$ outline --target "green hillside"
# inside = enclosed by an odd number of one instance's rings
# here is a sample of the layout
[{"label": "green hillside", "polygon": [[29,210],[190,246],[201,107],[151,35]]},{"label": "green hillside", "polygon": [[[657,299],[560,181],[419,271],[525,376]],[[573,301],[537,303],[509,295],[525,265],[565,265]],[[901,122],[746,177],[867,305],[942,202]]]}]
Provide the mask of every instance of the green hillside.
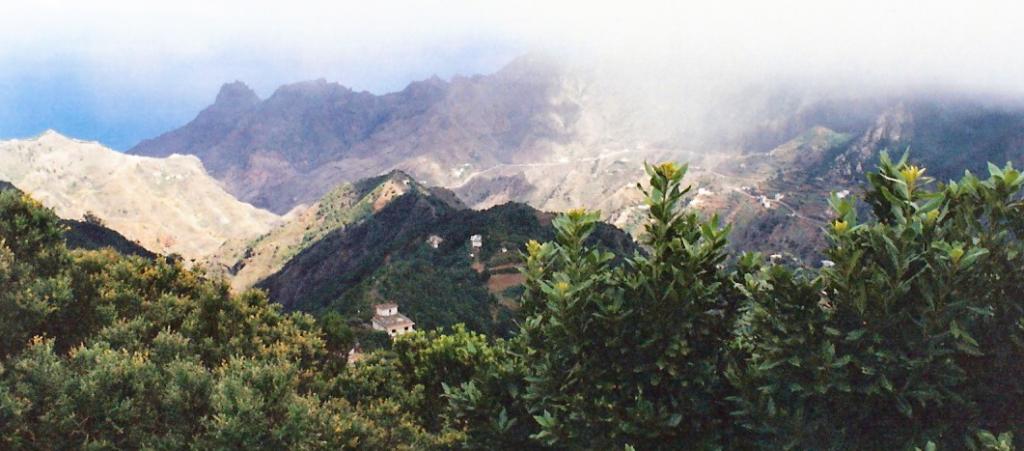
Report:
[{"label": "green hillside", "polygon": [[[281,270],[257,285],[268,290],[269,296],[289,309],[317,312],[335,311],[347,316],[369,320],[373,303],[392,300],[422,328],[429,329],[463,323],[475,330],[484,332],[507,331],[510,309],[516,309],[516,288],[523,282],[519,275],[520,253],[528,240],[547,240],[555,237],[550,215],[521,204],[510,203],[482,211],[464,209],[429,191],[412,190],[392,200],[379,211],[348,227],[336,229],[289,260]],[[634,246],[628,235],[609,226],[603,226],[595,240],[620,254],[631,252]],[[482,236],[482,248],[471,248],[470,237],[478,234]],[[441,239],[436,249],[427,242],[432,235]]]},{"label": "green hillside", "polygon": [[[241,291],[251,287],[268,276],[278,271],[293,257],[333,231],[358,222],[371,215],[396,197],[410,190],[417,190],[427,194],[430,190],[416,183],[407,175],[399,171],[392,172],[350,184],[344,183],[334,188],[316,203],[292,216],[289,220],[253,240],[228,240],[206,263],[208,268],[229,278],[235,291]],[[454,206],[461,206],[457,199],[451,197]]]}]

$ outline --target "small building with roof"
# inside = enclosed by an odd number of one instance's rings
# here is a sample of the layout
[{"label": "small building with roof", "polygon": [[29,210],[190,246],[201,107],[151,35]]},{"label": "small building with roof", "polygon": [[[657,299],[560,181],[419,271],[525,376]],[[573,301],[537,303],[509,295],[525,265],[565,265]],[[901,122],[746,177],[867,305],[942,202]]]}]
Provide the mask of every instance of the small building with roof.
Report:
[{"label": "small building with roof", "polygon": [[398,312],[398,303],[390,302],[380,304],[374,305],[374,313],[371,323],[373,329],[387,332],[392,337],[415,331],[414,330],[415,323],[404,315]]},{"label": "small building with roof", "polygon": [[482,236],[478,234],[475,234],[470,237],[471,249],[469,255],[470,258],[476,258],[478,253],[482,247],[483,240]]}]

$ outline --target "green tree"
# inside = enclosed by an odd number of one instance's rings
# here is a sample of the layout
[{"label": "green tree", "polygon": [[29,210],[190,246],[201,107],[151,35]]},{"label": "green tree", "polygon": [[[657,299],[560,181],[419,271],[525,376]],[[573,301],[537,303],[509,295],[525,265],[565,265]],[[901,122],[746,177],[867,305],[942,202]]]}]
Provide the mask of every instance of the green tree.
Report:
[{"label": "green tree", "polygon": [[57,217],[50,211],[34,200],[14,190],[2,190],[0,194],[0,279],[0,335],[0,358],[13,354],[24,348],[32,336],[48,334],[61,326],[53,321],[63,308],[73,304],[73,298],[68,271],[70,264],[70,257],[63,243],[63,229]]},{"label": "green tree", "polygon": [[521,338],[513,338],[509,340],[498,340],[491,345],[494,358],[483,361],[468,380],[456,385],[449,382],[443,386],[448,405],[443,412],[446,427],[459,431],[463,434],[463,445],[470,449],[539,449],[545,446],[531,437],[540,432],[540,426],[531,416],[525,401],[527,369],[526,353]]},{"label": "green tree", "polygon": [[527,348],[528,373],[524,398],[541,431],[534,438],[559,447],[611,449],[630,444],[646,449],[721,446],[728,435],[729,407],[725,399],[732,394],[724,374],[728,366],[728,353],[723,345],[731,336],[737,298],[731,290],[730,276],[724,269],[727,228],[718,227],[717,219],[702,222],[695,213],[682,211],[680,202],[689,189],[680,186],[686,168],[665,164],[647,168],[651,188],[644,190],[650,217],[642,243],[648,252],[638,253],[619,267],[612,268],[613,254],[584,245],[600,215],[576,209],[554,220],[557,236],[554,243],[528,245],[527,288],[523,298],[524,323],[521,333]]},{"label": "green tree", "polygon": [[766,447],[892,449],[933,442],[948,447],[964,447],[979,430],[1021,430],[1024,385],[1013,376],[1022,370],[1022,313],[1018,290],[1022,286],[1019,191],[1024,180],[1016,169],[991,166],[987,181],[970,175],[932,190],[922,168],[907,164],[906,157],[895,163],[884,154],[877,172],[870,174],[866,198],[875,219],[859,224],[853,202],[833,197],[837,218],[826,230],[832,243],[826,253],[833,263],[815,274],[797,274],[771,266],[747,275],[743,285],[751,300],[741,324],[739,340],[750,353],[744,370],[733,381],[747,388],[738,411],[746,425],[761,436]]}]

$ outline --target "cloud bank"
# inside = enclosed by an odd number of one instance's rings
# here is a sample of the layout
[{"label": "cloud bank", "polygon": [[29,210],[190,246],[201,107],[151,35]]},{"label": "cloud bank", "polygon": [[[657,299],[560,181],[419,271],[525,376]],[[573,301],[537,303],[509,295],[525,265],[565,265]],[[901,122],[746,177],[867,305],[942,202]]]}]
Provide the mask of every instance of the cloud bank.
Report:
[{"label": "cloud bank", "polygon": [[685,78],[715,82],[797,79],[827,84],[940,85],[1011,95],[1024,94],[1024,41],[1019,36],[1017,19],[1024,16],[1024,6],[1013,2],[921,1],[628,2],[486,1],[381,1],[365,2],[178,1],[174,2],[8,2],[0,7],[0,125],[0,137],[22,136],[53,128],[122,148],[185,122],[212,99],[221,83],[241,79],[265,96],[280,84],[322,77],[357,89],[380,93],[401,89],[407,82],[431,76],[492,72],[518,54],[536,51],[595,62],[622,75],[668,80]]}]

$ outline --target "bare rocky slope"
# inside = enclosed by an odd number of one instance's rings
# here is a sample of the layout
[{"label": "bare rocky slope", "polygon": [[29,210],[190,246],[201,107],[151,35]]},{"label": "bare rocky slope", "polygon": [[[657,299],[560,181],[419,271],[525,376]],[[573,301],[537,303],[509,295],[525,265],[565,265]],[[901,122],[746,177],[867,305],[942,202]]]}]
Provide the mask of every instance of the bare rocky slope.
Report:
[{"label": "bare rocky slope", "polygon": [[150,158],[120,153],[96,143],[76,140],[49,131],[35,138],[0,142],[0,179],[7,180],[28,193],[65,219],[81,219],[87,212],[98,217],[105,225],[153,252],[165,254],[178,254],[187,259],[200,258],[214,251],[230,238],[256,236],[267,231],[281,219],[277,215],[237,200],[206,173],[201,162],[195,156],[173,155],[163,158]]}]

